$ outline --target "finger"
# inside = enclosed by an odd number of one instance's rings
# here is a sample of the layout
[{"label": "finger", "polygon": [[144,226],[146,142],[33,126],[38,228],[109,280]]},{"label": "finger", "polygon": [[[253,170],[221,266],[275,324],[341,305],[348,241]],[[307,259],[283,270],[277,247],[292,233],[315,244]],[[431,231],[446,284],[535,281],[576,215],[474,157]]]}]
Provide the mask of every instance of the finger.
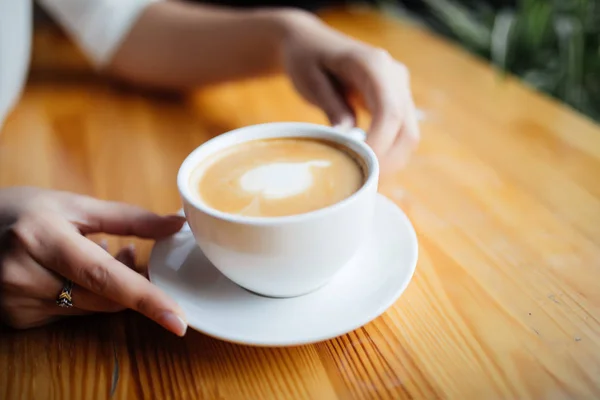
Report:
[{"label": "finger", "polygon": [[[78,285],[74,285],[72,291],[72,300],[74,308],[77,308],[89,312],[103,312],[107,313],[118,312],[126,309],[126,307],[109,299],[92,292]],[[55,307],[59,310],[65,310],[69,308],[58,307],[55,303]],[[62,312],[58,312],[57,315],[62,315]],[[67,316],[71,314],[63,314]]]},{"label": "finger", "polygon": [[[74,306],[86,312],[118,312],[127,308],[108,299],[76,285],[72,290],[72,297]],[[133,245],[125,247],[119,251],[114,258],[129,268],[135,269],[135,255]],[[68,311],[67,313],[63,313],[63,315],[72,315]],[[62,308],[62,310],[69,310],[71,309],[66,309]]]},{"label": "finger", "polygon": [[396,138],[401,126],[402,116],[395,106],[382,102],[371,111],[372,119],[368,132],[366,143],[369,144],[378,156],[384,157],[392,146]]},{"label": "finger", "polygon": [[72,290],[72,297],[73,307],[61,307],[56,304],[56,300],[47,300],[48,304],[52,305],[53,313],[55,315],[73,315],[72,309],[79,309],[81,314],[88,313],[113,313],[122,311],[127,308],[106,298],[100,296],[85,289],[75,285]]},{"label": "finger", "polygon": [[[43,267],[24,252],[18,251],[8,256],[5,260],[1,270],[3,286],[6,293],[18,295],[25,295],[29,298],[41,300],[45,303],[50,304],[54,315],[71,315],[71,312],[64,312],[68,309],[57,306],[56,300],[64,286],[65,279]],[[75,285],[72,291],[72,298],[77,307],[88,312],[116,312],[124,309],[124,307],[107,299]],[[134,264],[134,255],[130,247],[126,247],[119,252],[117,258],[126,265],[130,267]]]},{"label": "finger", "polygon": [[[7,277],[13,282],[14,286],[19,288],[20,293],[26,293],[28,297],[39,299],[52,304],[57,311],[64,310],[55,303],[66,282],[65,279],[41,266],[34,260],[29,258],[21,260],[18,266],[19,270],[18,277],[13,278]],[[116,312],[124,309],[124,307],[112,301],[78,286],[74,286],[72,290],[72,298],[74,303],[78,308],[89,311],[98,312]],[[64,313],[58,312],[54,315],[61,315]]]},{"label": "finger", "polygon": [[185,218],[177,215],[161,216],[136,206],[117,202],[104,201],[84,196],[76,196],[75,215],[73,221],[83,234],[100,232],[125,236],[133,236],[156,239],[170,235],[179,231],[185,222]]},{"label": "finger", "polygon": [[[127,308],[120,304],[98,295],[79,286],[74,286],[72,293],[73,302],[76,307],[84,311],[101,312],[118,312]],[[120,250],[115,257],[115,259],[131,269],[135,270],[135,251],[133,245],[129,245]]]},{"label": "finger", "polygon": [[82,236],[67,221],[48,215],[38,215],[34,224],[23,223],[17,227],[18,236],[37,262],[72,280],[76,284],[98,295],[109,299],[123,306],[137,311],[152,319],[177,335],[184,336],[187,327],[182,309],[162,291],[147,280],[109,255],[98,246]]},{"label": "finger", "polygon": [[385,155],[392,146],[402,126],[405,115],[404,109],[406,105],[401,101],[401,92],[392,89],[394,86],[381,81],[381,76],[373,73],[371,89],[368,93],[368,107],[371,114],[371,122],[368,131],[367,143],[371,146],[376,153],[381,156]]},{"label": "finger", "polygon": [[[2,281],[7,293],[22,296],[41,301],[45,303],[52,304],[56,315],[61,315],[62,308],[56,304],[56,300],[62,289],[65,283],[65,279],[43,267],[27,254],[23,253],[18,253],[7,258],[2,269]],[[79,287],[74,287],[72,293],[73,301],[76,302],[78,307],[85,310],[101,312],[113,312],[123,309],[123,307],[111,301]]]},{"label": "finger", "polygon": [[367,108],[371,115],[371,121],[368,131],[367,142],[380,157],[384,156],[392,146],[402,125],[404,117],[403,113],[405,106],[404,102],[405,92],[409,91],[407,70],[386,52],[382,50],[357,59],[351,59],[345,67],[346,79],[361,95]]},{"label": "finger", "polygon": [[408,98],[407,103],[408,110],[405,113],[405,119],[400,131],[396,138],[395,142],[383,161],[382,168],[385,172],[392,172],[405,167],[409,160],[411,155],[417,147],[420,140],[420,131],[416,108],[411,98]]},{"label": "finger", "polygon": [[311,66],[306,68],[303,72],[305,78],[299,90],[307,99],[324,111],[332,126],[340,126],[350,128],[355,125],[355,118],[354,113],[347,103],[343,92],[338,83],[333,80],[325,71],[316,66],[311,64]]}]

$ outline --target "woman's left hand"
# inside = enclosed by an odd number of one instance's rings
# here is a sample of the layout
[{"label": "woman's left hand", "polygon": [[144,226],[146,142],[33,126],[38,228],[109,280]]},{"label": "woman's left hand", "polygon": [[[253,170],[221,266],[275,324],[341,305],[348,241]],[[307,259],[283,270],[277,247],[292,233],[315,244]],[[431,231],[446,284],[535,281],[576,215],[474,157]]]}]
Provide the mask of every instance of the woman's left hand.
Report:
[{"label": "woman's left hand", "polygon": [[296,88],[303,97],[324,111],[333,125],[338,125],[345,129],[355,125],[355,113],[349,101],[351,95],[358,96],[371,114],[371,121],[367,137],[367,142],[377,154],[385,170],[395,170],[405,165],[419,141],[420,136],[416,110],[412,97],[408,70],[404,65],[392,58],[388,52],[354,40],[326,26],[315,18],[301,14],[289,16],[288,25],[289,29],[283,45],[283,55],[285,68]]},{"label": "woman's left hand", "polygon": [[[183,336],[187,328],[183,311],[178,304],[135,269],[132,250],[125,248],[114,258],[99,246],[87,238],[87,234],[104,233],[157,239],[171,235],[178,231],[186,220],[176,215],[162,217],[138,207],[121,203],[109,202],[75,194],[27,187],[0,188],[0,320],[13,327],[23,329],[46,324],[66,316],[88,314],[94,312],[112,312],[130,308],[140,312],[178,335]],[[64,287],[68,291],[57,305],[57,297]]]}]

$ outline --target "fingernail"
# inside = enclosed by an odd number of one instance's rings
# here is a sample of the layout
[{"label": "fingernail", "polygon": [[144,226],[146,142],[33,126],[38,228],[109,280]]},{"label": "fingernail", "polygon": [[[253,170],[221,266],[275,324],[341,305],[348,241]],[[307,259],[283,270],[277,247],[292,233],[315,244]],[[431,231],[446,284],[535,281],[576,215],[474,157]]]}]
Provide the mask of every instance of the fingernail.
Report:
[{"label": "fingernail", "polygon": [[130,252],[132,256],[135,256],[136,252],[136,248],[134,243],[130,243],[127,247]]},{"label": "fingernail", "polygon": [[181,337],[185,335],[187,328],[187,323],[179,316],[174,313],[168,311],[163,313],[161,317],[159,318],[159,322],[162,326],[171,331],[177,335]]}]

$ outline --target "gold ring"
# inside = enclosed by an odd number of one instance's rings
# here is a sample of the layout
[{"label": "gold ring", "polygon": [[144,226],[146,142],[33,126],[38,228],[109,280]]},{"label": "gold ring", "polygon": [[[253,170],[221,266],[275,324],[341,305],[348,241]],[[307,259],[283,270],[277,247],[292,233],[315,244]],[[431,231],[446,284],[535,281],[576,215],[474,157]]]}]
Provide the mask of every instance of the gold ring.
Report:
[{"label": "gold ring", "polygon": [[64,285],[60,293],[57,298],[56,302],[58,306],[62,307],[67,308],[73,307],[72,297],[72,293],[73,283],[71,280],[66,280]]}]

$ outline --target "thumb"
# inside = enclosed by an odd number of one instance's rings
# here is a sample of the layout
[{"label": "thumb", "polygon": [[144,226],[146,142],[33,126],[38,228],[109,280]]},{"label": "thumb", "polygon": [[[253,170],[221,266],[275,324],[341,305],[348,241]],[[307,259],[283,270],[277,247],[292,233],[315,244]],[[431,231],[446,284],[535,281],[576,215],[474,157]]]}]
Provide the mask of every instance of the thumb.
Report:
[{"label": "thumb", "polygon": [[306,78],[303,82],[306,86],[303,91],[308,100],[323,110],[327,116],[332,126],[338,126],[347,129],[354,127],[355,123],[355,115],[345,98],[345,95],[339,84],[323,70],[315,66],[311,66],[305,70]]},{"label": "thumb", "polygon": [[185,222],[185,218],[177,215],[160,216],[156,214],[137,206],[116,202],[105,201],[83,196],[77,196],[74,209],[75,215],[73,222],[83,234],[96,233],[105,233],[124,236],[133,236],[156,239],[174,234],[179,231]]}]

